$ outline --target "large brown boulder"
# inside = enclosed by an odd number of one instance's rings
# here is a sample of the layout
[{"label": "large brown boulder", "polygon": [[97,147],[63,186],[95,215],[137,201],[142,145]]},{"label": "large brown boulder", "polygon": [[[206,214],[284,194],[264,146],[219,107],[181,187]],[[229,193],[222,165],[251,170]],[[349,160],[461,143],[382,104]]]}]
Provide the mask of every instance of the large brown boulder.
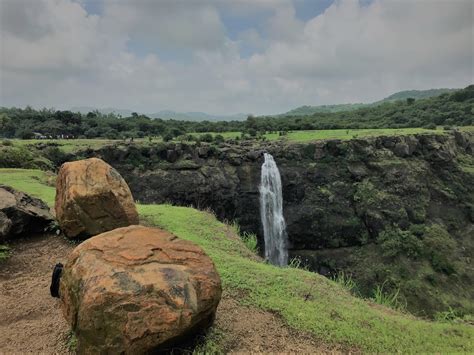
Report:
[{"label": "large brown boulder", "polygon": [[35,233],[41,233],[48,229],[53,221],[53,218],[47,205],[41,200],[30,196],[24,193],[7,186],[0,185],[0,240],[5,239],[10,239],[19,236]]},{"label": "large brown boulder", "polygon": [[138,215],[130,189],[124,180],[116,170],[100,159],[92,158],[84,160],[66,163],[61,166],[57,179],[55,207],[57,219],[62,229],[67,236],[72,238],[76,237],[85,238],[120,227],[138,224]]},{"label": "large brown boulder", "polygon": [[78,338],[78,353],[118,353],[139,354],[162,348],[209,325],[213,320],[221,295],[221,282],[213,263],[200,247],[160,229],[140,226],[130,226],[111,231],[89,239],[74,249],[64,267],[60,283],[60,296],[64,315]]}]

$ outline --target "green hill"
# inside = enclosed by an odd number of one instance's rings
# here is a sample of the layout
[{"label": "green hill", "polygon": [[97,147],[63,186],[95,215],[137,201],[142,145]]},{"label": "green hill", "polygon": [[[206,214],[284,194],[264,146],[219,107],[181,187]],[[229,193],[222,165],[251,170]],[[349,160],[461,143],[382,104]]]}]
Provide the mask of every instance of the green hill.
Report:
[{"label": "green hill", "polygon": [[460,90],[458,89],[439,88],[441,89],[416,90],[411,90],[401,91],[393,94],[378,102],[391,102],[401,100],[405,100],[408,98],[420,99],[433,97],[438,96],[445,93],[451,93],[455,91]]},{"label": "green hill", "polygon": [[[340,284],[314,273],[292,267],[280,268],[259,261],[237,236],[238,231],[234,227],[221,223],[211,214],[190,208],[165,205],[138,205],[140,216],[146,223],[166,229],[180,237],[200,245],[213,260],[220,274],[226,291],[239,294],[241,303],[277,313],[292,328],[309,333],[316,339],[325,343],[367,352],[429,352],[469,352],[473,351],[474,329],[471,325],[448,322],[433,322],[420,319],[353,296]],[[54,187],[44,185],[42,172],[32,170],[10,169],[1,169],[0,174],[0,183],[7,184],[43,199],[51,206],[54,196]],[[259,330],[249,328],[250,332]]]},{"label": "green hill", "polygon": [[387,102],[393,102],[401,100],[405,100],[408,98],[420,99],[434,97],[446,93],[450,93],[460,89],[453,89],[442,88],[438,89],[418,90],[409,90],[397,92],[381,100],[369,104],[359,103],[338,104],[330,105],[322,105],[314,106],[306,105],[298,107],[278,116],[302,116],[311,115],[317,113],[330,113],[356,110],[362,108],[381,104]]}]

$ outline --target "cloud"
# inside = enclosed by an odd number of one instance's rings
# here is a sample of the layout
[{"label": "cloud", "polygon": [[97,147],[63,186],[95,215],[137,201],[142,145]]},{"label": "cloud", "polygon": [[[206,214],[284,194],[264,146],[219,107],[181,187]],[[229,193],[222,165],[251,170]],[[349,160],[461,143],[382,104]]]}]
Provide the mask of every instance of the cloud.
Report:
[{"label": "cloud", "polygon": [[221,21],[217,9],[213,6],[200,1],[194,1],[188,2],[167,0],[163,1],[143,0],[138,2],[119,0],[105,0],[104,5],[104,27],[123,33],[132,41],[138,42],[143,46],[150,48],[158,47],[173,48],[183,48],[191,50],[198,49],[214,49],[219,47],[225,42],[225,28]]},{"label": "cloud", "polygon": [[[298,105],[369,101],[376,100],[397,90],[436,87],[461,87],[473,82],[473,4],[470,0],[390,1],[375,0],[369,3],[346,0],[336,1],[321,14],[305,22],[297,18],[292,1],[250,0],[231,1],[205,0],[188,2],[165,0],[119,1],[103,0],[99,15],[89,15],[81,1],[63,0],[37,0],[33,2],[24,0],[1,0],[1,50],[0,105],[27,105],[60,107],[87,106],[128,108],[141,112],[152,112],[164,109],[203,111],[214,113],[252,112],[258,114],[281,112]],[[229,38],[226,20],[229,14],[249,25],[233,40]],[[257,23],[252,13],[262,13]]]}]

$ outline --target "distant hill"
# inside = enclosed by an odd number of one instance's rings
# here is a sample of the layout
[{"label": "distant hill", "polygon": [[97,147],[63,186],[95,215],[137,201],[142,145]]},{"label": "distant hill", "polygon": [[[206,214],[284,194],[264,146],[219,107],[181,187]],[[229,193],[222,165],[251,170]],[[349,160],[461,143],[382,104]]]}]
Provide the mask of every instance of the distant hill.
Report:
[{"label": "distant hill", "polygon": [[309,106],[307,105],[296,108],[276,116],[302,116],[311,115],[315,113],[323,113],[347,111],[352,111],[360,108],[377,105],[387,102],[394,102],[400,100],[405,100],[408,98],[420,99],[438,96],[444,93],[450,93],[460,89],[439,88],[441,89],[415,90],[408,90],[395,93],[381,100],[369,104],[359,103],[339,104],[329,105]]},{"label": "distant hill", "polygon": [[296,108],[285,113],[282,115],[308,115],[319,112],[327,113],[330,112],[351,111],[362,107],[367,106],[367,104],[359,103],[353,104],[341,104],[329,105],[311,106],[307,106],[307,105]]},{"label": "distant hill", "polygon": [[[178,112],[167,110],[163,110],[155,113],[148,113],[136,112],[145,115],[151,118],[171,119],[189,121],[242,121],[247,118],[248,114],[241,113],[230,115],[213,115],[201,112]],[[69,110],[73,112],[79,112],[83,114],[97,110],[101,113],[104,114],[114,113],[123,117],[128,117],[132,115],[132,110],[113,108],[104,108],[98,109],[93,107],[83,106],[78,107],[73,107]]]},{"label": "distant hill", "polygon": [[418,90],[411,90],[401,91],[393,94],[380,101],[382,102],[402,100],[406,100],[408,98],[420,99],[438,96],[444,93],[450,93],[460,89],[439,88],[441,89]]}]

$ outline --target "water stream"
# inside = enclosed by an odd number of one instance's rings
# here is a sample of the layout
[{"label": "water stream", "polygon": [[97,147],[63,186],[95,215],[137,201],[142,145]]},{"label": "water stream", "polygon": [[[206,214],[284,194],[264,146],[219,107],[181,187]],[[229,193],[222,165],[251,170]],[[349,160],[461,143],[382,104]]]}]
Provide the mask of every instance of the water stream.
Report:
[{"label": "water stream", "polygon": [[283,215],[283,208],[282,187],[280,173],[272,155],[264,153],[264,162],[261,168],[260,201],[261,215],[261,220],[264,232],[265,252],[265,258],[274,265],[283,266],[287,265],[288,261],[288,252],[287,248],[288,240],[285,221]]}]

